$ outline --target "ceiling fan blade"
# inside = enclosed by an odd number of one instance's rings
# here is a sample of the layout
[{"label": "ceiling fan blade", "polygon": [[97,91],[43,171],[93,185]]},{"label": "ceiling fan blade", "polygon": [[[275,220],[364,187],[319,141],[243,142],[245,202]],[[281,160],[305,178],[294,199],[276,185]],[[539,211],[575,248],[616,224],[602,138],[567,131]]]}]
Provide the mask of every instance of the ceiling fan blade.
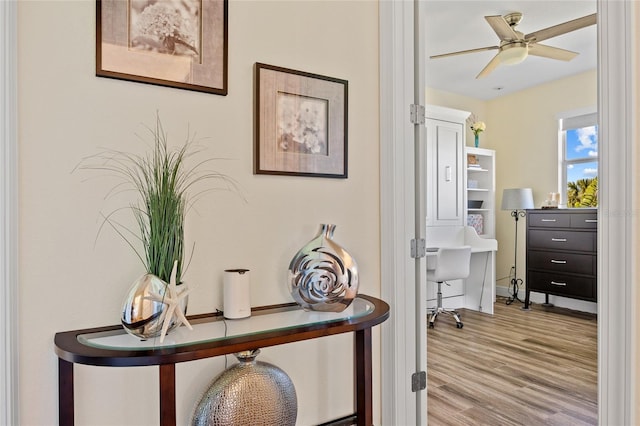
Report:
[{"label": "ceiling fan blade", "polygon": [[429,57],[432,59],[434,59],[458,55],[478,52],[482,51],[486,51],[499,49],[499,46],[490,46],[488,47],[479,48],[473,49],[460,51],[443,54],[435,55]]},{"label": "ceiling fan blade", "polygon": [[500,63],[499,57],[499,53],[498,52],[484,68],[476,77],[476,79],[482,78],[485,77],[491,73]]},{"label": "ceiling fan blade", "polygon": [[528,50],[528,54],[532,55],[565,61],[569,61],[576,57],[579,53],[571,51],[550,46],[534,43],[536,44],[530,44]]},{"label": "ceiling fan blade", "polygon": [[567,33],[589,26],[593,25],[597,23],[597,14],[594,14],[583,17],[537,31],[526,35],[524,40],[538,42]]},{"label": "ceiling fan blade", "polygon": [[512,27],[508,23],[503,16],[497,15],[492,16],[485,16],[486,21],[487,21],[494,31],[502,41],[511,41],[518,40],[519,37]]}]

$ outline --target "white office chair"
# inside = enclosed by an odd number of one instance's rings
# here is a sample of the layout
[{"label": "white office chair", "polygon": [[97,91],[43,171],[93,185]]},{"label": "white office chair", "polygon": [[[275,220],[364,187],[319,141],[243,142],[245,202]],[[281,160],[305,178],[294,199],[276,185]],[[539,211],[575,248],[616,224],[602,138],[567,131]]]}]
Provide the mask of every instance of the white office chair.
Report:
[{"label": "white office chair", "polygon": [[458,247],[447,247],[439,248],[437,254],[434,269],[427,269],[427,281],[437,282],[437,306],[430,311],[429,328],[433,328],[438,314],[442,313],[450,315],[455,319],[457,328],[462,328],[463,326],[458,312],[454,310],[445,310],[442,305],[442,299],[441,284],[449,280],[463,279],[468,277],[470,273],[470,264],[471,246],[460,246]]}]

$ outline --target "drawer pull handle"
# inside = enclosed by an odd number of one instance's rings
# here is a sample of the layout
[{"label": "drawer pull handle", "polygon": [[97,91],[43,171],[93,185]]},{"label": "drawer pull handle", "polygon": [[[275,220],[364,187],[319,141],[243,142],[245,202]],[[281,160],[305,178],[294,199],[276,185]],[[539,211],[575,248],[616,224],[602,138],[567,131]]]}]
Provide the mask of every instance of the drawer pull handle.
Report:
[{"label": "drawer pull handle", "polygon": [[551,241],[556,242],[565,242],[568,240],[565,238],[552,238]]},{"label": "drawer pull handle", "polygon": [[541,219],[542,222],[556,222],[556,219]]},{"label": "drawer pull handle", "polygon": [[446,182],[450,182],[452,179],[452,170],[451,166],[446,166],[445,169],[445,180]]},{"label": "drawer pull handle", "polygon": [[558,264],[565,264],[568,262],[565,260],[557,260],[553,259],[552,258],[551,263]]},{"label": "drawer pull handle", "polygon": [[560,286],[565,286],[568,284],[565,282],[559,282],[551,281],[552,286],[553,285]]},{"label": "drawer pull handle", "polygon": [[599,221],[596,219],[585,219],[585,223],[596,223]]}]

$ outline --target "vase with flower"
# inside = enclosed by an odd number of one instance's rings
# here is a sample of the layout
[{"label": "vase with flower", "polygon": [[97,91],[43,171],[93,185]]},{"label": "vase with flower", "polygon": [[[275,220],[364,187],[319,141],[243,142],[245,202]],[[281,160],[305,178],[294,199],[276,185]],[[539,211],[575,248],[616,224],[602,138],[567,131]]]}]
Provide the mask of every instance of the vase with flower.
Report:
[{"label": "vase with flower", "polygon": [[480,133],[484,131],[486,129],[486,125],[484,122],[480,121],[473,121],[473,122],[470,127],[472,131],[474,134],[474,145],[476,148],[479,147],[479,137]]},{"label": "vase with flower", "polygon": [[138,200],[130,205],[139,233],[129,229],[113,218],[120,208],[105,217],[104,222],[112,227],[134,251],[145,267],[145,274],[135,281],[126,295],[122,310],[121,323],[128,333],[144,340],[158,336],[162,342],[167,332],[183,323],[188,326],[185,316],[188,290],[182,279],[184,267],[184,221],[187,210],[205,190],[196,188],[196,184],[203,181],[217,180],[227,189],[237,188],[234,180],[220,173],[204,169],[210,160],[198,161],[194,167],[187,164],[189,158],[200,151],[195,148],[193,139],[189,136],[181,147],[170,148],[158,115],[155,128],[148,128],[153,140],[150,153],[140,155],[114,150],[107,150],[86,158],[78,168],[105,171],[118,180],[114,192],[132,190],[138,194]]}]

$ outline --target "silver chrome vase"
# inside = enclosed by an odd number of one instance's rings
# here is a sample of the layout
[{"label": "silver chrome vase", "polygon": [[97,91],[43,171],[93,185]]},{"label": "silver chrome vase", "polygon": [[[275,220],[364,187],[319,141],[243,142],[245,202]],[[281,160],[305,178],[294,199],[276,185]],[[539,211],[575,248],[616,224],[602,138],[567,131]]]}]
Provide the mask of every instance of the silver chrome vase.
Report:
[{"label": "silver chrome vase", "polygon": [[[143,340],[160,336],[167,312],[168,305],[162,302],[151,299],[152,294],[170,296],[167,288],[168,284],[157,276],[152,274],[147,273],[142,276],[133,283],[127,294],[123,303],[121,322],[125,330],[130,334]],[[186,314],[187,300],[188,296],[185,296],[180,307]],[[174,319],[168,329],[169,331],[174,329],[181,323]]]},{"label": "silver chrome vase", "polygon": [[239,362],[224,371],[216,378],[212,382],[199,401],[194,411],[191,424],[195,426],[230,426],[249,425],[294,426],[297,418],[297,398],[294,385],[288,375],[280,368],[271,364],[254,360],[260,351],[252,350],[235,354]]},{"label": "silver chrome vase", "polygon": [[347,308],[357,295],[358,285],[358,272],[356,262],[349,253],[332,239],[335,228],[333,224],[322,224],[318,235],[301,249],[292,259],[289,266],[289,273],[290,291],[293,298],[298,304],[306,310],[340,312]]}]

